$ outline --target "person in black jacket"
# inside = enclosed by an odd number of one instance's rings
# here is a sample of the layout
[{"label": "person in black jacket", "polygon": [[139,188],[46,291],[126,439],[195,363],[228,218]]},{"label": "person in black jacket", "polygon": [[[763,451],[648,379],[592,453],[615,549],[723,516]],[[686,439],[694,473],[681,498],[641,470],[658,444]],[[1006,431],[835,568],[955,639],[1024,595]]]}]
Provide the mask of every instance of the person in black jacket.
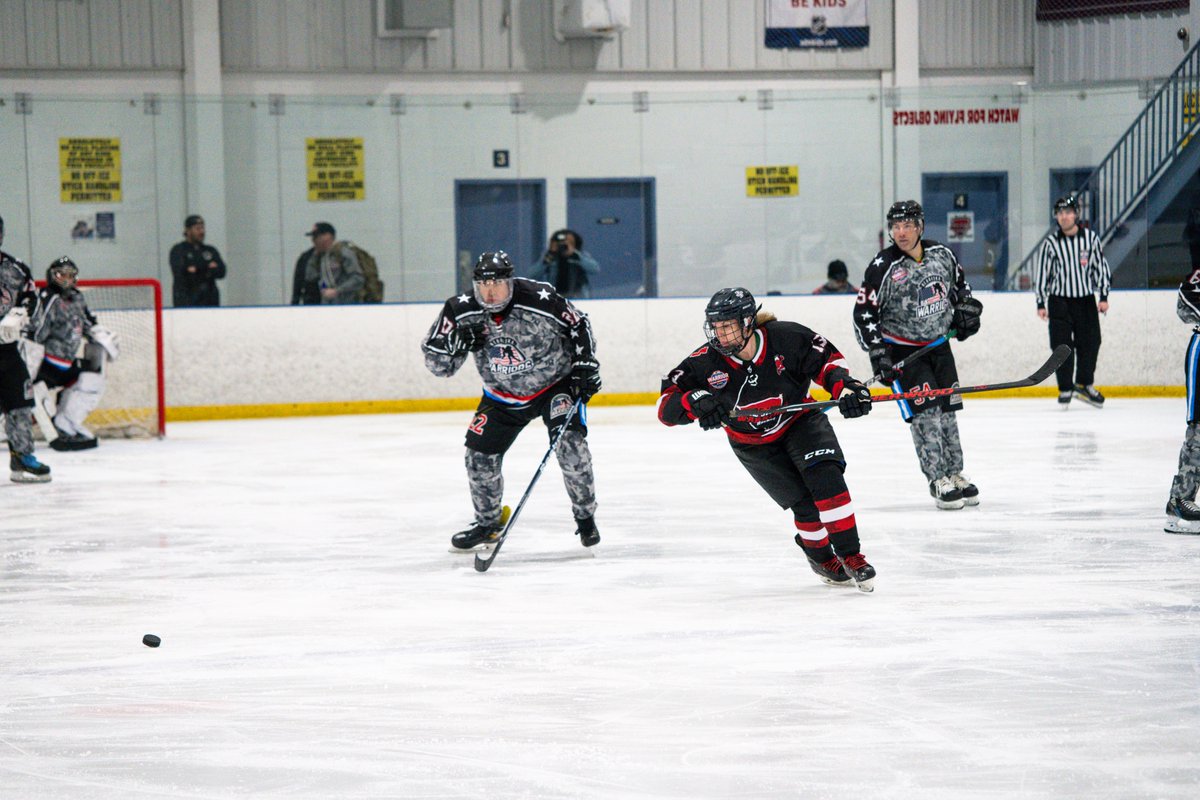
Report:
[{"label": "person in black jacket", "polygon": [[227,269],[216,247],[205,244],[206,228],[204,219],[198,215],[189,215],[185,221],[184,240],[175,245],[170,252],[169,258],[174,280],[173,285],[173,303],[175,307],[214,307],[220,304],[219,290],[215,281],[226,277]]}]

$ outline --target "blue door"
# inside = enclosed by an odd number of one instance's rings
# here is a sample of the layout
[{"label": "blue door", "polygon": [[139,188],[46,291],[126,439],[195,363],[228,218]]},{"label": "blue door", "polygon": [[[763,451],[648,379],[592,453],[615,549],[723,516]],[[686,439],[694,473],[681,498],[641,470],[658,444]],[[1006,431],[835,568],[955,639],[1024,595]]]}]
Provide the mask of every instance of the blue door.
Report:
[{"label": "blue door", "polygon": [[926,221],[926,237],[948,244],[967,274],[968,282],[976,289],[1003,289],[1009,267],[1007,180],[1007,172],[983,173],[924,173],[922,183],[922,192]]},{"label": "blue door", "polygon": [[591,297],[653,297],[657,295],[655,210],[654,178],[567,179],[567,226],[582,237],[584,249],[597,260],[601,271],[591,286]]},{"label": "blue door", "polygon": [[455,191],[457,292],[467,291],[471,285],[471,270],[480,253],[503,249],[512,258],[517,274],[522,274],[524,268],[540,259],[545,226],[545,181],[538,179],[525,180],[455,180]]}]

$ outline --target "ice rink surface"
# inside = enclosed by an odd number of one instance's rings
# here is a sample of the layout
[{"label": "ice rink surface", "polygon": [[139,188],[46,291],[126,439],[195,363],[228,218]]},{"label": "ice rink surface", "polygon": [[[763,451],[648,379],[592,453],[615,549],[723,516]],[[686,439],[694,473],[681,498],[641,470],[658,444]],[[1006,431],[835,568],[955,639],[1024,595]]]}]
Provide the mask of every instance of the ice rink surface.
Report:
[{"label": "ice rink surface", "polygon": [[[1062,414],[1051,400],[969,400],[960,420],[968,474],[982,490],[978,509],[935,511],[895,407],[880,407],[866,420],[833,419],[846,454],[864,552],[879,572],[874,595],[819,584],[792,540],[792,522],[744,474],[719,433],[659,426],[650,407],[596,408],[590,411],[603,540],[593,553],[578,546],[558,468],[552,461],[491,572],[476,574],[468,557],[447,552],[449,535],[470,522],[461,444],[469,412],[173,424],[165,441],[107,442],[89,453],[40,453],[55,473],[49,486],[0,486],[3,532],[0,538],[0,798],[1196,798],[1200,790],[1200,538],[1163,533],[1163,510],[1184,430],[1184,400],[1111,400],[1103,411],[1078,405]],[[547,444],[543,429],[530,427],[506,459],[507,501],[516,503]],[[163,637],[158,650],[140,644],[148,631]]]}]

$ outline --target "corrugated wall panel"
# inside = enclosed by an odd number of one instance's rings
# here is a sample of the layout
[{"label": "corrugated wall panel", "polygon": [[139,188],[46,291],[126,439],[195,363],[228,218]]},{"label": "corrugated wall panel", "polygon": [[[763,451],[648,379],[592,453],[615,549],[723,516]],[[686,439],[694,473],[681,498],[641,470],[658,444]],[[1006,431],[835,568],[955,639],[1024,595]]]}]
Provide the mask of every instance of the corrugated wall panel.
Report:
[{"label": "corrugated wall panel", "polygon": [[251,45],[253,65],[259,69],[284,70],[286,65],[285,41],[286,25],[285,0],[256,0],[252,5],[252,29],[253,39]]},{"label": "corrugated wall panel", "polygon": [[5,22],[0,28],[0,67],[11,68],[25,66],[28,62],[26,38],[25,9],[24,0],[0,0],[0,13]]},{"label": "corrugated wall panel", "polygon": [[730,69],[730,31],[729,18],[731,11],[728,0],[702,0],[701,9],[701,23],[702,43],[701,63],[703,69],[724,71]]},{"label": "corrugated wall panel", "polygon": [[649,38],[647,23],[647,0],[631,0],[631,22],[630,29],[621,35],[618,44],[621,68],[628,71],[643,71],[648,68]]},{"label": "corrugated wall panel", "polygon": [[123,66],[123,39],[121,30],[122,18],[120,0],[90,0],[88,11],[88,24],[90,33],[91,65],[98,68],[115,68]]},{"label": "corrugated wall panel", "polygon": [[88,12],[88,6],[80,3],[66,3],[58,2],[53,4],[57,8],[58,23],[57,27],[58,39],[59,66],[71,68],[87,67],[92,64]]},{"label": "corrugated wall panel", "polygon": [[39,0],[25,0],[25,15],[27,39],[27,65],[33,67],[59,67],[57,3],[46,3]]},{"label": "corrugated wall panel", "polygon": [[350,8],[343,8],[342,12],[345,35],[346,63],[348,69],[355,72],[364,72],[372,70],[375,66],[377,57],[375,50],[375,26],[373,16],[353,13]]},{"label": "corrugated wall panel", "polygon": [[757,0],[728,0],[729,58],[729,69],[737,71],[747,71],[755,69],[758,49],[763,36],[762,29],[757,25],[755,7],[763,4]]},{"label": "corrugated wall panel", "polygon": [[674,15],[674,23],[675,57],[673,66],[674,70],[698,71],[703,69],[701,46],[703,35],[703,25],[701,13],[702,6],[694,0],[675,0],[673,5]]},{"label": "corrugated wall panel", "polygon": [[671,71],[676,65],[674,0],[647,0],[647,24],[648,70]]},{"label": "corrugated wall panel", "polygon": [[152,5],[152,40],[154,51],[154,66],[158,68],[179,70],[183,70],[183,34],[182,11],[180,1],[160,2],[156,0]]},{"label": "corrugated wall panel", "polygon": [[248,3],[223,1],[220,5],[220,16],[222,63],[223,68],[233,70],[245,70],[254,67],[253,52],[253,37],[254,13],[252,8]]},{"label": "corrugated wall panel", "polygon": [[1175,37],[1177,29],[1189,25],[1190,15],[1185,11],[1146,15],[1126,15],[1057,22],[1036,23],[1034,41],[1035,81],[1040,84],[1055,84],[1160,78],[1170,74],[1186,53],[1186,46]]},{"label": "corrugated wall panel", "polygon": [[922,69],[1029,69],[1033,67],[1034,0],[922,0],[920,7],[920,65]]}]

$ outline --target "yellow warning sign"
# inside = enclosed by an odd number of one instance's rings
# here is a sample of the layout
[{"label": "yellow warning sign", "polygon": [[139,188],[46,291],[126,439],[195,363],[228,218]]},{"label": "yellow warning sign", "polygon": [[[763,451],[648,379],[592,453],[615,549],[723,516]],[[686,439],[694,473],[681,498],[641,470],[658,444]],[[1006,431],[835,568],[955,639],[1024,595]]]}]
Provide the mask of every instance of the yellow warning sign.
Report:
[{"label": "yellow warning sign", "polygon": [[308,194],[308,201],[365,200],[365,164],[362,137],[347,138],[306,138],[306,155]]},{"label": "yellow warning sign", "polygon": [[798,165],[784,165],[782,166],[754,166],[746,167],[746,193],[748,197],[767,197],[798,196]]},{"label": "yellow warning sign", "polygon": [[122,200],[120,138],[59,138],[60,194],[62,203],[116,203]]}]

